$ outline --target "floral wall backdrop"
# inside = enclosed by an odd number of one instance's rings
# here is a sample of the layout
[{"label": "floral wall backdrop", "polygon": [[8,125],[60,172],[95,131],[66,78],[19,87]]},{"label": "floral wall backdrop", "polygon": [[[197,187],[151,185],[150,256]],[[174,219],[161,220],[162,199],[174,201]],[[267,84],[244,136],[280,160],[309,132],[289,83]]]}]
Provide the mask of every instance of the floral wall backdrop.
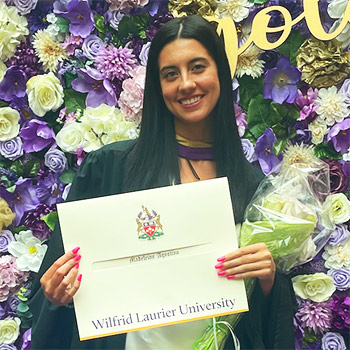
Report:
[{"label": "floral wall backdrop", "polygon": [[[86,154],[109,143],[137,137],[141,118],[145,70],[150,42],[159,28],[172,17],[195,13],[220,18],[231,17],[236,24],[240,46],[249,38],[253,17],[263,8],[276,5],[286,7],[294,20],[303,12],[303,3],[298,0],[197,0],[193,1],[173,0],[59,0],[55,1],[21,0],[0,1],[0,283],[0,349],[30,349],[31,313],[26,303],[31,292],[31,284],[45,254],[57,217],[55,205],[65,200],[74,176]],[[349,189],[350,163],[350,23],[334,40],[322,41],[312,37],[304,20],[297,23],[286,41],[275,50],[262,50],[253,44],[239,56],[233,85],[236,118],[246,157],[267,175],[283,161],[288,164],[302,163],[307,165],[308,160],[317,157],[329,164],[331,191],[327,197],[327,210],[335,227],[324,247],[311,261],[292,270],[294,288],[298,302],[298,311],[295,317],[296,349],[344,349],[349,346],[350,320],[350,237],[349,226],[350,212]],[[348,0],[320,0],[319,5],[322,24],[325,30],[332,32],[342,20]],[[284,17],[277,11],[271,13],[270,28],[284,25]],[[270,42],[276,40],[276,34],[270,34]]]}]

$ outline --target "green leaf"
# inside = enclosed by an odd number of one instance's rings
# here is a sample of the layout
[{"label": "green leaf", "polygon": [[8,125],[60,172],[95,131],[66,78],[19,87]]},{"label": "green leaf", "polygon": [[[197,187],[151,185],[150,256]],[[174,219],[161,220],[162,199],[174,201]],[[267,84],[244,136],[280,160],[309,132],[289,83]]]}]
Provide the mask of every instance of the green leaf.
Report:
[{"label": "green leaf", "polygon": [[12,229],[13,234],[14,233],[18,233],[22,231],[26,231],[27,229],[27,227],[23,225],[16,227]]},{"label": "green leaf", "polygon": [[67,89],[63,91],[65,96],[64,96],[66,111],[67,114],[74,112],[75,113],[78,109],[83,110],[84,110],[86,106],[85,102],[86,96],[87,95],[76,91],[72,89]]},{"label": "green leaf", "polygon": [[254,79],[250,76],[244,75],[244,76],[238,79],[239,84],[240,84],[239,88],[240,96],[240,101],[239,103],[242,108],[247,111],[248,109],[249,104],[252,98],[262,93],[263,87],[263,79],[262,77]]},{"label": "green leaf", "polygon": [[71,86],[72,81],[78,77],[77,73],[72,71],[73,72],[66,72],[63,77],[64,77],[64,78],[65,83],[68,89],[72,88],[72,84]]},{"label": "green leaf", "polygon": [[285,42],[277,48],[278,52],[279,52],[283,55],[289,57],[290,61],[293,66],[296,66],[296,59],[297,53],[299,48],[305,40],[305,38],[301,35],[299,31],[292,31],[291,33]]},{"label": "green leaf", "polygon": [[251,99],[248,108],[247,118],[248,126],[250,131],[256,139],[262,135],[267,128],[271,127],[270,108],[270,100],[264,99],[262,95],[260,94]]},{"label": "green leaf", "polygon": [[57,212],[52,212],[46,215],[41,217],[40,220],[44,221],[51,230],[53,231],[58,220],[58,216]]},{"label": "green leaf", "polygon": [[17,310],[22,313],[24,313],[28,311],[29,309],[28,305],[27,305],[24,303],[20,302],[18,305]]},{"label": "green leaf", "polygon": [[317,157],[322,159],[323,158],[334,160],[338,160],[342,159],[342,157],[341,153],[336,151],[333,146],[334,145],[328,144],[318,144],[320,145],[316,145],[314,149],[314,153]]},{"label": "green leaf", "polygon": [[94,16],[95,25],[97,30],[101,33],[106,34],[107,30],[104,21],[104,17],[102,15],[96,14]]},{"label": "green leaf", "polygon": [[121,20],[118,26],[118,34],[119,38],[126,38],[131,34],[138,35],[139,31],[138,27],[137,26],[134,21],[133,17],[124,16]]},{"label": "green leaf", "polygon": [[62,183],[67,184],[72,183],[74,178],[77,172],[72,169],[68,169],[61,174],[59,178]]},{"label": "green leaf", "polygon": [[24,164],[24,175],[27,177],[34,177],[37,175],[40,168],[40,161],[37,159],[34,158]]},{"label": "green leaf", "polygon": [[12,171],[18,175],[19,176],[21,176],[23,174],[24,168],[21,160],[17,160],[11,164],[10,169]]},{"label": "green leaf", "polygon": [[57,17],[57,21],[55,23],[59,28],[59,32],[62,33],[68,33],[69,31],[69,27],[70,21],[68,19],[61,17]]},{"label": "green leaf", "polygon": [[277,156],[281,154],[285,147],[288,141],[287,139],[283,139],[281,140],[277,140],[273,146],[273,150],[275,155]]},{"label": "green leaf", "polygon": [[4,107],[8,107],[9,105],[9,104],[1,100],[0,101],[0,108]]},{"label": "green leaf", "polygon": [[283,120],[283,116],[287,114],[287,107],[286,107],[283,105],[273,102],[272,101],[270,108],[271,106],[271,116],[272,122],[276,124],[282,121]]},{"label": "green leaf", "polygon": [[257,4],[264,4],[268,2],[270,0],[249,0],[250,3]]},{"label": "green leaf", "polygon": [[275,134],[278,139],[287,139],[289,135],[289,128],[287,126],[283,125],[280,123],[279,123],[272,126],[272,130],[273,130]]}]

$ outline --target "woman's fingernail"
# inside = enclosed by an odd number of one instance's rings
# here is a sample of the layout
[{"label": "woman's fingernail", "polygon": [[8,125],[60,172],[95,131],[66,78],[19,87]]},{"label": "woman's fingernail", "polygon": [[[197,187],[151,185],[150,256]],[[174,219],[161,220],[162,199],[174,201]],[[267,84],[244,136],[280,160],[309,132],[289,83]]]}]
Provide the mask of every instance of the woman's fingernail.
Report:
[{"label": "woman's fingernail", "polygon": [[229,279],[234,279],[235,277],[235,275],[227,275],[226,278]]},{"label": "woman's fingernail", "polygon": [[77,278],[78,281],[81,282],[82,276],[82,274],[80,274]]},{"label": "woman's fingernail", "polygon": [[218,274],[220,276],[224,276],[226,273],[226,271],[219,271]]},{"label": "woman's fingernail", "polygon": [[223,262],[225,260],[225,256],[221,257],[216,260],[219,262]]},{"label": "woman's fingernail", "polygon": [[73,266],[77,269],[79,268],[79,263],[78,263]]},{"label": "woman's fingernail", "polygon": [[73,249],[72,252],[74,254],[76,254],[80,249],[80,247],[77,247]]},{"label": "woman's fingernail", "polygon": [[216,270],[217,269],[221,269],[224,265],[223,263],[218,263],[220,264],[215,265]]},{"label": "woman's fingernail", "polygon": [[79,261],[81,259],[81,255],[79,253],[74,259],[74,261]]}]

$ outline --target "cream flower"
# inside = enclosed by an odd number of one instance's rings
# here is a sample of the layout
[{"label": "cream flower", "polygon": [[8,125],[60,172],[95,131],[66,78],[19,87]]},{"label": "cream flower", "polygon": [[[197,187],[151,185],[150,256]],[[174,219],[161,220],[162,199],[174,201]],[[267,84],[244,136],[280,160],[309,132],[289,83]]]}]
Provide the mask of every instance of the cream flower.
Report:
[{"label": "cream flower", "polygon": [[258,78],[263,74],[264,70],[264,61],[259,59],[259,55],[263,52],[258,47],[253,44],[252,43],[245,51],[241,53],[238,57],[236,72],[236,76],[239,78],[245,75],[251,76],[253,78]]},{"label": "cream flower", "polygon": [[13,109],[10,107],[4,107],[0,108],[0,141],[6,141],[11,139],[17,136],[19,132],[20,126],[18,122],[19,122],[20,116],[17,110]]},{"label": "cream flower", "polygon": [[16,215],[16,214],[12,212],[8,205],[8,204],[4,199],[0,197],[0,232],[1,232],[3,228],[9,226],[12,222]]},{"label": "cream flower", "polygon": [[60,43],[55,41],[52,37],[47,31],[39,30],[34,36],[33,46],[35,50],[36,54],[39,58],[39,61],[42,62],[45,71],[49,70],[56,73],[58,63],[62,61],[67,58],[66,52]]},{"label": "cream flower", "polygon": [[27,26],[27,19],[23,16],[19,15],[16,7],[12,6],[8,7],[5,2],[1,1],[0,4],[0,61],[5,61],[12,56],[15,50],[17,45],[26,37],[24,36],[29,34]]},{"label": "cream flower", "polygon": [[63,99],[64,95],[63,88],[58,78],[51,72],[43,75],[34,76],[28,80],[26,92],[28,96],[28,101],[30,107],[35,114],[42,117],[49,111],[55,111],[62,105],[64,101]]},{"label": "cream flower", "polygon": [[348,240],[342,245],[335,246],[327,245],[326,245],[324,249],[324,254],[323,252],[322,257],[325,261],[325,267],[329,269],[333,269],[350,268],[350,239],[346,239]]},{"label": "cream flower", "polygon": [[47,245],[42,245],[42,242],[37,238],[33,236],[32,231],[28,230],[29,231],[22,231],[18,234],[15,234],[16,241],[12,241],[8,246],[8,252],[17,258],[17,266],[20,271],[29,271],[38,272],[47,249]]},{"label": "cream flower", "polygon": [[230,17],[236,22],[240,22],[249,16],[249,8],[253,6],[254,4],[249,2],[248,0],[223,0],[218,2],[218,11],[220,18]]},{"label": "cream flower", "polygon": [[342,224],[350,219],[350,202],[347,198],[344,193],[336,193],[328,196],[323,204],[324,215],[328,216],[333,224]]},{"label": "cream flower", "polygon": [[327,126],[327,125],[322,119],[318,118],[309,124],[308,128],[312,133],[312,143],[316,145],[322,143],[326,134],[328,134],[329,129]]},{"label": "cream flower", "polygon": [[293,286],[295,293],[300,297],[304,299],[309,299],[316,302],[322,302],[328,300],[333,293],[334,293],[336,289],[334,285],[332,277],[329,276],[324,273],[316,273],[309,275],[302,275],[296,276],[292,278]]},{"label": "cream flower", "polygon": [[81,124],[74,121],[70,121],[64,125],[62,129],[57,133],[56,138],[57,145],[65,152],[74,153],[79,148],[83,147],[85,140],[84,141],[83,130]]},{"label": "cream flower", "polygon": [[338,92],[336,87],[333,86],[327,89],[323,88],[319,90],[317,99],[315,100],[316,112],[321,119],[325,120],[326,124],[330,126],[334,125],[336,123],[342,122],[345,118],[349,116],[350,111],[349,109],[350,105],[346,103],[346,96],[342,93]]},{"label": "cream flower", "polygon": [[0,82],[1,82],[6,72],[7,68],[7,67],[1,60],[0,63]]},{"label": "cream flower", "polygon": [[19,335],[19,327],[21,322],[19,318],[15,317],[16,318],[12,318],[4,320],[0,320],[0,344],[13,344],[17,339]]},{"label": "cream flower", "polygon": [[292,166],[296,168],[307,168],[314,167],[320,164],[320,160],[315,156],[313,150],[313,146],[309,146],[302,144],[288,144],[283,153],[282,170],[284,170]]}]

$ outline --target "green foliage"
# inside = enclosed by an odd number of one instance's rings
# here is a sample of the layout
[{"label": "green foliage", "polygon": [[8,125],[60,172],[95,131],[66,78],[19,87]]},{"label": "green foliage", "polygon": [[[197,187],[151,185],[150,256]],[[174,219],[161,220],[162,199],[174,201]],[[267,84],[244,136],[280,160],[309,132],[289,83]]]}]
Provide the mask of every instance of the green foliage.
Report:
[{"label": "green foliage", "polygon": [[58,222],[58,216],[57,212],[52,212],[46,215],[41,217],[40,220],[44,221],[51,230],[53,231],[57,222]]},{"label": "green foliage", "polygon": [[74,71],[70,72],[66,72],[63,77],[64,77],[64,81],[68,89],[72,88],[72,84],[71,86],[72,81],[78,77],[77,73],[75,72],[77,71]]},{"label": "green foliage", "polygon": [[9,103],[7,103],[4,101],[0,100],[0,108],[7,107],[9,106]]},{"label": "green foliage", "polygon": [[314,149],[314,154],[319,158],[334,160],[338,160],[342,159],[342,157],[341,153],[336,151],[334,148],[332,144],[325,144],[321,143],[323,144],[316,145]]},{"label": "green foliage", "polygon": [[257,4],[264,4],[268,2],[270,0],[249,0],[250,3]]},{"label": "green foliage", "polygon": [[72,183],[74,178],[77,172],[72,169],[68,169],[61,174],[59,178],[62,183],[67,184]]},{"label": "green foliage", "polygon": [[67,115],[68,114],[72,112],[76,113],[75,112],[79,109],[84,110],[86,106],[85,102],[86,96],[87,95],[76,91],[72,89],[67,89],[65,90],[64,91],[64,98],[66,110]]},{"label": "green foliage", "polygon": [[21,176],[24,178],[32,178],[36,176],[37,176],[40,166],[40,162],[37,158],[32,158],[32,159],[24,163],[19,159],[15,161],[11,164],[10,169],[11,170],[19,176]]},{"label": "green foliage", "polygon": [[248,110],[248,107],[251,100],[253,98],[260,94],[263,89],[263,79],[262,77],[254,79],[250,76],[244,75],[244,76],[238,79],[239,85],[240,101],[239,103],[242,108],[246,111]]},{"label": "green foliage", "polygon": [[21,232],[22,231],[26,231],[27,229],[27,227],[23,225],[16,227],[12,229],[12,232],[16,234],[17,233]]},{"label": "green foliage", "polygon": [[276,156],[280,155],[284,149],[288,141],[287,139],[279,139],[281,140],[277,140],[273,146],[273,151]]},{"label": "green foliage", "polygon": [[105,35],[107,31],[107,27],[106,27],[104,22],[104,18],[103,16],[98,14],[94,14],[94,20],[96,29],[102,34],[101,37],[101,39],[104,39]]},{"label": "green foliage", "polygon": [[57,17],[57,21],[55,23],[59,28],[59,33],[68,33],[69,31],[69,27],[70,21],[68,19],[61,17]]},{"label": "green foliage", "polygon": [[280,46],[277,49],[281,54],[286,56],[289,57],[290,61],[293,66],[296,66],[296,58],[299,47],[301,46],[305,39],[298,31],[292,31],[287,40]]}]

